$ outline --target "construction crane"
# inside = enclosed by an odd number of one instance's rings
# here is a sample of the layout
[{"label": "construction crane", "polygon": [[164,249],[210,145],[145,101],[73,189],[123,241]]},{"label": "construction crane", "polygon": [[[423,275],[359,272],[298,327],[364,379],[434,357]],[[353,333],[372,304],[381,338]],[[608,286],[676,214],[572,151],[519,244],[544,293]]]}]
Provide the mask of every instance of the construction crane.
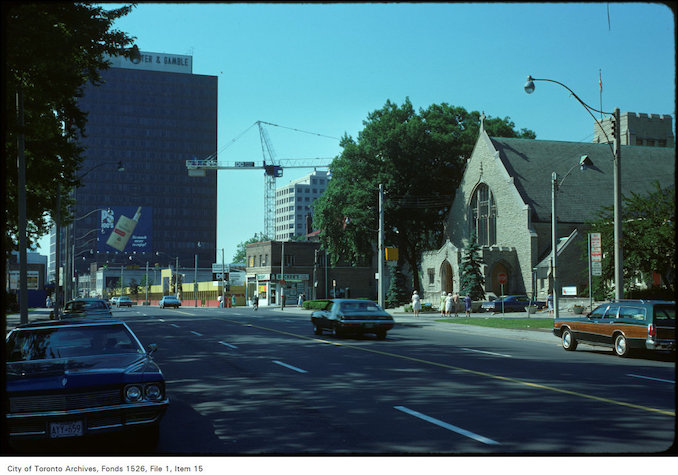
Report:
[{"label": "construction crane", "polygon": [[[204,159],[186,160],[186,166],[189,176],[205,176],[206,170],[242,170],[263,169],[265,177],[264,196],[264,234],[273,239],[275,235],[275,201],[276,179],[282,177],[284,168],[327,168],[334,158],[277,159],[267,131],[262,125],[269,125],[279,127],[283,127],[276,124],[261,121],[257,121],[251,127],[258,125],[263,157],[263,161],[238,161],[228,162],[218,161],[216,153]],[[324,136],[320,134],[284,127],[296,131],[339,140],[335,137]],[[231,145],[246,132],[249,128],[231,141]]]}]

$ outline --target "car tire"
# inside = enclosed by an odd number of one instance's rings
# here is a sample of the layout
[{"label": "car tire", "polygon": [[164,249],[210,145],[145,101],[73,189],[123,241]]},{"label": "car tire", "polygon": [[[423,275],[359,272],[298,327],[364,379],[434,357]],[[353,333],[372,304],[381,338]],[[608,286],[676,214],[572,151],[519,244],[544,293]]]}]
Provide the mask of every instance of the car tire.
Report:
[{"label": "car tire", "polygon": [[576,350],[578,342],[577,341],[572,333],[569,328],[562,329],[561,339],[561,343],[563,348],[567,351],[572,351]]},{"label": "car tire", "polygon": [[381,331],[377,331],[376,334],[377,339],[382,340],[384,340],[386,337],[387,331],[383,330],[379,330]]},{"label": "car tire", "polygon": [[322,328],[320,327],[315,323],[313,323],[313,330],[315,335],[322,335],[323,333]]},{"label": "car tire", "polygon": [[614,336],[614,340],[613,349],[616,355],[620,357],[625,357],[629,356],[630,350],[626,337],[623,334],[619,333]]},{"label": "car tire", "polygon": [[332,336],[336,338],[341,338],[343,335],[343,331],[339,328],[337,326],[333,326],[332,329]]}]

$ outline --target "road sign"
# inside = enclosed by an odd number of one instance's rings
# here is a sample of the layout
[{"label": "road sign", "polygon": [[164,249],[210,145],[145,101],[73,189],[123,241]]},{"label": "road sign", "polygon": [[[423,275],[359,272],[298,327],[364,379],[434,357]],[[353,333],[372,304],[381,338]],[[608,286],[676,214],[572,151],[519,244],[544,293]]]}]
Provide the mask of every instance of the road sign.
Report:
[{"label": "road sign", "polygon": [[498,283],[501,285],[505,285],[507,282],[507,274],[502,272],[497,275]]},{"label": "road sign", "polygon": [[602,263],[598,261],[595,261],[591,263],[591,269],[592,275],[597,276],[601,276],[602,274]]},{"label": "road sign", "polygon": [[591,260],[594,262],[602,262],[601,233],[590,233],[591,239]]}]

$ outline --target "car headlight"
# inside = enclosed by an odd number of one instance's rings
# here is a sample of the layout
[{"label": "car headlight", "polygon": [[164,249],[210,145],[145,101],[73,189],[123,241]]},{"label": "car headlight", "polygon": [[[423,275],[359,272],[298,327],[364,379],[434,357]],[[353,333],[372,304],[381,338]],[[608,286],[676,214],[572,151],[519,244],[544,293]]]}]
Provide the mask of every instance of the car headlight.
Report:
[{"label": "car headlight", "polygon": [[131,403],[141,401],[143,394],[141,387],[136,385],[129,385],[124,389],[125,402]]},{"label": "car headlight", "polygon": [[137,384],[131,384],[124,387],[124,399],[126,403],[134,403],[144,401],[160,401],[163,397],[163,392],[162,385],[156,382],[155,383]]},{"label": "car headlight", "polygon": [[150,384],[145,387],[146,398],[148,400],[155,401],[160,400],[162,396],[162,392],[159,386],[155,384]]}]

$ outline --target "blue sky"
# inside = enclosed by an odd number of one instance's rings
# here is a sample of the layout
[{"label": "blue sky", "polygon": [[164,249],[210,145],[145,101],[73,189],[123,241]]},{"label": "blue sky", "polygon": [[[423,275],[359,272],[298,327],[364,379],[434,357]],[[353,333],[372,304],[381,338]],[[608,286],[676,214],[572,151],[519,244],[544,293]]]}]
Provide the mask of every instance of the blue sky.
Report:
[{"label": "blue sky", "polygon": [[[566,84],[595,109],[600,107],[599,70],[603,81],[602,109],[672,115],[675,124],[675,65],[674,20],[672,11],[661,4],[642,3],[478,4],[443,3],[283,4],[142,3],[115,26],[135,37],[142,51],[193,55],[193,73],[219,76],[218,135],[219,160],[262,160],[262,149],[256,126],[234,141],[244,131],[258,120],[332,137],[357,136],[368,113],[382,107],[388,99],[400,105],[408,96],[417,109],[444,102],[495,117],[510,117],[517,127],[535,130],[538,139],[589,142],[593,138],[593,119],[564,89],[554,84],[538,83],[536,91],[528,96],[523,89],[527,75],[558,80]],[[234,255],[237,244],[263,230],[264,175],[258,171],[219,171],[217,249],[224,248],[227,261]],[[333,157],[341,153],[338,140],[276,127],[267,127],[277,158]],[[278,181],[278,187],[311,171],[288,169]]]}]

